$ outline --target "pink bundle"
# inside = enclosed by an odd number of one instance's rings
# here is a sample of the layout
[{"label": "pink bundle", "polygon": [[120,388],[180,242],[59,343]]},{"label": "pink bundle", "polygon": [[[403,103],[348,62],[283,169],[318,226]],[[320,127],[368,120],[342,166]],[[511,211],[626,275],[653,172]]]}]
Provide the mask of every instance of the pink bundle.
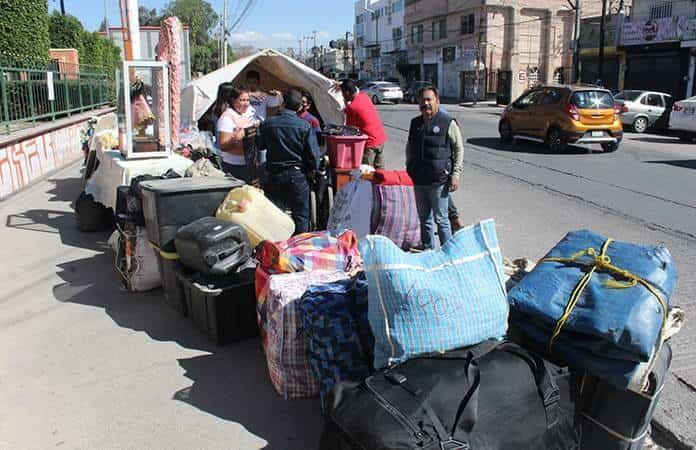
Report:
[{"label": "pink bundle", "polygon": [[[169,62],[169,89],[170,109],[169,113],[171,117],[170,122],[170,134],[172,147],[176,147],[179,142],[180,112],[181,64],[181,33],[182,29],[180,21],[177,17],[173,16],[167,18],[162,22],[157,49],[157,55],[160,61],[164,61]],[[160,97],[160,112],[164,114],[164,100]],[[163,124],[160,127],[160,133],[164,133]]]}]

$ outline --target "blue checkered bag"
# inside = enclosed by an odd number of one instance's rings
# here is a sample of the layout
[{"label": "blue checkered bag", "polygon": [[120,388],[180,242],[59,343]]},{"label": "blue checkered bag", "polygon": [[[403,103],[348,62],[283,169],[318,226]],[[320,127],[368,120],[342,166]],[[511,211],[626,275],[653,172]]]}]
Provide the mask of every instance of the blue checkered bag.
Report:
[{"label": "blue checkered bag", "polygon": [[313,374],[319,380],[322,411],[327,411],[327,400],[335,384],[344,381],[360,381],[371,373],[371,361],[374,339],[371,333],[367,317],[367,282],[363,272],[353,278],[320,285],[313,285],[304,294],[299,305],[303,328],[307,341],[307,350]]},{"label": "blue checkered bag", "polygon": [[368,236],[360,242],[360,250],[369,287],[369,322],[375,337],[374,366],[379,369],[401,362],[418,355],[477,344],[488,339],[502,338],[506,334],[509,309],[504,281],[503,264],[493,219],[489,219],[460,230],[439,250],[416,254],[404,252],[385,236]]}]

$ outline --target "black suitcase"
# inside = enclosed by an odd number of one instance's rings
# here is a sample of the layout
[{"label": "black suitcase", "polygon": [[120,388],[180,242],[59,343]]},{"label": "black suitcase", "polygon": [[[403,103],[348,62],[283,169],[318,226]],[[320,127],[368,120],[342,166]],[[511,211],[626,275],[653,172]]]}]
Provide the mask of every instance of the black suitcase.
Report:
[{"label": "black suitcase", "polygon": [[212,217],[204,217],[180,228],[175,236],[175,245],[180,262],[188,268],[201,274],[224,275],[235,271],[250,260],[252,252],[251,246],[246,231],[239,225]]},{"label": "black suitcase", "polygon": [[214,216],[218,207],[223,201],[229,191],[243,185],[242,181],[232,178],[223,179],[219,178],[196,177],[194,178],[183,178],[145,181],[140,184],[145,225],[150,241],[160,248],[169,251],[173,251],[175,235],[179,228],[203,217]]},{"label": "black suitcase", "polygon": [[581,449],[586,450],[600,449],[605,450],[640,450],[650,429],[650,423],[655,410],[671,364],[672,352],[669,343],[664,343],[648,376],[649,384],[647,391],[640,394],[630,391],[621,390],[590,374],[585,374],[579,381],[579,401],[577,407],[581,428]]},{"label": "black suitcase", "polygon": [[538,357],[509,342],[486,341],[478,346],[416,358],[379,372],[360,383],[341,383],[334,389],[332,403],[320,444],[322,450],[350,449],[391,450],[395,449],[462,450],[578,449],[578,433],[574,423],[574,409],[568,371],[552,367]]},{"label": "black suitcase", "polygon": [[212,341],[219,345],[224,345],[255,337],[259,335],[256,312],[256,301],[254,280],[255,266],[250,266],[239,272],[221,277],[207,278],[199,274],[187,275],[179,271],[177,275],[184,292],[189,317],[197,328],[207,334]]},{"label": "black suitcase", "polygon": [[114,222],[113,210],[95,201],[92,195],[82,191],[76,200],[74,205],[77,225],[80,230],[86,232],[106,231],[112,229]]}]

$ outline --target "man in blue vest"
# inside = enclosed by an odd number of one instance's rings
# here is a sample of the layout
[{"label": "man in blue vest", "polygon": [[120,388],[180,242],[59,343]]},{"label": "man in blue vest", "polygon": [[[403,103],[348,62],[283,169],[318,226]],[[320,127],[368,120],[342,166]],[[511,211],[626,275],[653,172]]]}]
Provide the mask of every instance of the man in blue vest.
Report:
[{"label": "man in blue vest", "polygon": [[439,92],[435,86],[429,86],[422,89],[419,94],[419,106],[422,114],[411,121],[406,152],[406,162],[407,170],[414,183],[416,201],[421,228],[422,247],[427,250],[434,248],[434,219],[441,246],[451,238],[452,230],[448,215],[449,193],[458,190],[459,178],[463,169],[463,142],[460,130],[456,122],[450,115],[440,112]]}]

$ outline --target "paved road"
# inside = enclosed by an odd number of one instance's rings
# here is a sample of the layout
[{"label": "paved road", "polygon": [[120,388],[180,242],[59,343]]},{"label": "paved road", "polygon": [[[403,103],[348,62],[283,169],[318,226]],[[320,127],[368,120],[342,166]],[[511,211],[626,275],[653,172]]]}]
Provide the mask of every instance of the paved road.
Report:
[{"label": "paved road", "polygon": [[[78,167],[69,168],[0,204],[0,283],[4,288],[0,298],[0,402],[0,449],[81,449],[168,448],[308,450],[315,447],[322,424],[317,399],[284,401],[276,395],[269,382],[259,341],[255,340],[222,348],[214,346],[188,322],[165,305],[160,291],[136,295],[119,290],[111,253],[106,249],[106,233],[87,234],[77,231],[69,204],[80,192]],[[691,170],[671,164],[643,162],[688,160],[690,148],[636,140],[612,155],[588,154],[546,155],[531,147],[497,149],[493,140],[497,110],[465,110],[453,107],[469,141],[463,184],[454,197],[468,222],[494,216],[505,255],[538,258],[570,229],[588,227],[620,239],[645,242],[663,242],[671,249],[679,265],[681,278],[676,301],[694,317],[694,276],[689,270],[695,255],[694,222],[687,222],[693,208]],[[696,446],[696,421],[694,331],[691,321],[676,339],[674,367],[657,414],[658,424],[691,446]],[[416,113],[414,106],[381,106],[390,137],[386,159],[393,168],[403,166],[402,154],[408,118]],[[654,212],[664,207],[664,217]],[[648,173],[643,180],[636,173]]]},{"label": "paved road", "polygon": [[[618,239],[650,243],[664,243],[672,252],[678,265],[680,281],[672,303],[685,309],[689,319],[681,333],[673,340],[674,354],[672,373],[657,414],[658,423],[696,449],[696,325],[692,319],[696,313],[696,275],[690,270],[696,260],[696,145],[680,143],[676,138],[628,133],[619,151],[604,155],[598,146],[574,146],[563,154],[549,154],[539,144],[502,145],[497,139],[497,122],[501,109],[488,107],[472,108],[447,105],[447,109],[458,119],[466,142],[465,169],[460,189],[453,196],[467,222],[489,217],[496,218],[504,255],[539,258],[569,230],[587,228]],[[379,108],[390,139],[385,150],[388,164],[392,167],[404,167],[403,155],[409,121],[418,111],[414,105],[384,105]]]}]

